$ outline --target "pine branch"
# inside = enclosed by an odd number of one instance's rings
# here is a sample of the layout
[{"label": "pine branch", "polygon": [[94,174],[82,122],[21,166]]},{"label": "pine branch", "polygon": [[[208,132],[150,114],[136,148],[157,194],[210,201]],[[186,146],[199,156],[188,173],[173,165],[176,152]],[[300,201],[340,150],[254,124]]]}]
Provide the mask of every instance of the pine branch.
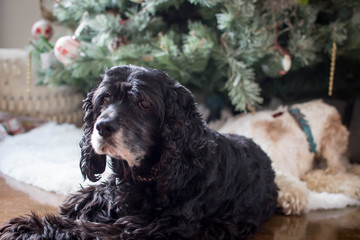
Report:
[{"label": "pine branch", "polygon": [[221,0],[189,0],[190,3],[194,4],[198,4],[205,7],[213,7],[217,5],[218,4],[224,2]]},{"label": "pine branch", "polygon": [[260,89],[259,85],[255,81],[255,75],[252,69],[248,67],[245,63],[238,61],[230,56],[229,61],[229,70],[228,79],[225,85],[232,103],[235,107],[236,110],[246,111],[248,110],[253,111],[254,108],[259,106],[264,100],[260,97]]}]

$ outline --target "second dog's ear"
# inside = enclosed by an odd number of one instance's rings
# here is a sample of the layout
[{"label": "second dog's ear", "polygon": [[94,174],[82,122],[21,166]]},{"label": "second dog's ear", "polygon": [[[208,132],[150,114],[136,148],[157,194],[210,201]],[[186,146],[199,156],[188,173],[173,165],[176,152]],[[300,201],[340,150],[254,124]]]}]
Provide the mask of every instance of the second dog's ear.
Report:
[{"label": "second dog's ear", "polygon": [[96,120],[97,116],[94,112],[93,106],[92,101],[93,103],[93,98],[94,92],[92,91],[88,93],[87,97],[84,101],[83,108],[84,114],[85,112],[83,129],[84,133],[82,138],[80,142],[81,151],[81,155],[80,166],[82,174],[85,179],[87,178],[93,182],[97,181],[101,178],[101,174],[105,171],[106,163],[106,155],[100,155],[96,154],[91,144],[91,137],[93,130],[94,124]]}]

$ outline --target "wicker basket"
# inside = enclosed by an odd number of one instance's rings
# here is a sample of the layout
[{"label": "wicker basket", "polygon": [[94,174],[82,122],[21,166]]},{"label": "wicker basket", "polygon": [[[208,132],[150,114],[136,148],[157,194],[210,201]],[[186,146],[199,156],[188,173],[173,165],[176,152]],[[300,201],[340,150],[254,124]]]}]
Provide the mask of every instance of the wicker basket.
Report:
[{"label": "wicker basket", "polygon": [[73,123],[79,126],[82,124],[82,118],[83,114],[81,109],[82,101],[84,96],[71,87],[57,87],[35,86],[34,81],[36,78],[33,72],[31,78],[33,81],[29,83],[27,76],[28,58],[28,54],[25,50],[15,49],[0,49],[0,111],[5,111],[13,114],[30,117],[34,117],[59,123]]}]

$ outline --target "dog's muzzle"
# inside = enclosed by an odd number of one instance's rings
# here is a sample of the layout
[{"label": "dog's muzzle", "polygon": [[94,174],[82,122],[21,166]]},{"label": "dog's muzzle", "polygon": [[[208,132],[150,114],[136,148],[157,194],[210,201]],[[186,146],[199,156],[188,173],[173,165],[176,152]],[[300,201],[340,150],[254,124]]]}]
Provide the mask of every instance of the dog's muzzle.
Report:
[{"label": "dog's muzzle", "polygon": [[105,137],[103,138],[109,137],[114,134],[118,129],[119,131],[119,126],[116,120],[117,119],[101,119],[96,123],[95,127],[101,137]]}]

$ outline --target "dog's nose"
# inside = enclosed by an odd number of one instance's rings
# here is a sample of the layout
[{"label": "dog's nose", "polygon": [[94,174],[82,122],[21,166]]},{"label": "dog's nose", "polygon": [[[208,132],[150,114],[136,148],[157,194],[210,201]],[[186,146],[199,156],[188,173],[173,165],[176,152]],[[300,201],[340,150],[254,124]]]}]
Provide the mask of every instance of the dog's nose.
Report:
[{"label": "dog's nose", "polygon": [[102,137],[108,137],[112,135],[114,133],[119,129],[119,127],[115,119],[103,119],[96,123],[96,128],[99,133]]}]

